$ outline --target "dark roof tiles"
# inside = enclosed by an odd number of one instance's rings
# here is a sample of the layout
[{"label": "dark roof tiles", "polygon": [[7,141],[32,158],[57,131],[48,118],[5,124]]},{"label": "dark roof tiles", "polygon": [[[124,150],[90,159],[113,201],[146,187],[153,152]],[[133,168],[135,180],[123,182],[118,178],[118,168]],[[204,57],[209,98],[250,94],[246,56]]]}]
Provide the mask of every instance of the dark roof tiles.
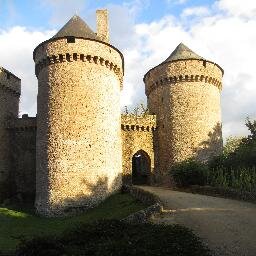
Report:
[{"label": "dark roof tiles", "polygon": [[59,31],[57,34],[52,37],[53,38],[57,38],[69,36],[85,38],[87,38],[96,40],[100,40],[100,39],[80,17],[76,15],[74,15]]},{"label": "dark roof tiles", "polygon": [[171,54],[163,63],[170,62],[177,60],[195,59],[200,59],[198,60],[205,59],[195,53],[190,49],[182,43],[181,42]]}]

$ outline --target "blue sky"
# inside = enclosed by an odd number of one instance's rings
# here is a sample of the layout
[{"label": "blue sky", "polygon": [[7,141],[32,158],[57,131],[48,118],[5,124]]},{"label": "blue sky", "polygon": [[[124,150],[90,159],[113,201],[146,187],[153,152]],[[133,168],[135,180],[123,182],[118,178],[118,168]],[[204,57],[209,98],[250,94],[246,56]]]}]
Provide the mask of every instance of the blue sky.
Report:
[{"label": "blue sky", "polygon": [[225,70],[221,100],[222,109],[223,131],[224,137],[231,135],[243,135],[248,133],[244,123],[247,116],[256,119],[256,74],[255,70],[256,48],[256,0],[128,0],[124,1],[112,0],[0,0],[0,65],[21,78],[22,82],[22,90],[20,114],[27,113],[33,117],[36,113],[37,82],[34,72],[34,64],[32,56],[32,52],[37,45],[53,36],[68,20],[72,16],[76,13],[84,19],[95,32],[96,9],[107,8],[109,12],[110,26],[110,37],[111,43],[123,52],[125,60],[125,70],[124,85],[121,94],[121,101],[122,107],[126,105],[131,109],[140,102],[146,102],[143,79],[144,74],[151,68],[157,65],[167,58],[180,42],[184,43],[199,55],[217,63]]},{"label": "blue sky", "polygon": [[[52,0],[52,4],[48,4],[51,0],[46,1],[36,0],[0,0],[1,7],[0,12],[0,27],[5,28],[17,25],[31,28],[50,29],[55,28],[60,26],[59,22],[51,22],[51,18],[54,14],[56,10],[62,3],[65,7],[65,1]],[[214,0],[158,0],[147,0],[138,2],[137,7],[138,9],[135,14],[135,22],[150,22],[157,20],[166,15],[170,15],[179,16],[185,8],[188,8],[196,6],[208,6],[213,4]],[[69,6],[69,11],[64,13],[65,19],[68,13],[71,15],[77,13],[83,17],[94,15],[95,9],[100,8],[108,8],[109,6],[118,5],[129,6],[137,1],[102,0],[94,0],[86,1],[73,0],[74,4]]]}]

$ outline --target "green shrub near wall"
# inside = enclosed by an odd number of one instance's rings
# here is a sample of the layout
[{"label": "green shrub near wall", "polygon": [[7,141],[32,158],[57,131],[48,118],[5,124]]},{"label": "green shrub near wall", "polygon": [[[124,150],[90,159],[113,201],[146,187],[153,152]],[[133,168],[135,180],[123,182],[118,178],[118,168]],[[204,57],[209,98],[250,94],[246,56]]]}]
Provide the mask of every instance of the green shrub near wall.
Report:
[{"label": "green shrub near wall", "polygon": [[173,179],[178,187],[187,187],[193,185],[197,185],[201,186],[208,185],[215,187],[236,189],[234,190],[256,193],[256,167],[240,167],[236,169],[229,169],[224,167],[220,168],[212,169],[206,165],[198,162],[192,159],[190,159],[175,165],[170,172]]},{"label": "green shrub near wall", "polygon": [[256,120],[251,121],[248,117],[245,124],[250,132],[250,134],[246,137],[230,137],[228,138],[222,154],[212,159],[209,163],[210,169],[221,169],[236,170],[245,168],[250,169],[256,167]]},{"label": "green shrub near wall", "polygon": [[230,188],[241,191],[245,191],[255,193],[256,191],[256,119],[254,122],[247,118],[246,125],[251,133],[246,138],[240,137],[232,137],[228,138],[222,154],[209,161],[207,165],[200,163],[193,159],[190,159],[177,164],[173,167],[170,173],[172,177],[178,186],[185,187],[192,185],[208,185],[223,188]]},{"label": "green shrub near wall", "polygon": [[193,159],[188,159],[188,160],[178,163],[171,169],[170,173],[175,182],[178,187],[186,187],[192,185],[198,185],[202,186],[206,184],[207,174],[208,174],[208,170],[207,166]]},{"label": "green shrub near wall", "polygon": [[245,191],[255,193],[256,191],[256,168],[254,167],[250,168],[240,167],[240,168],[233,170],[222,168],[209,170],[207,177],[207,184],[215,187],[230,188],[235,189],[241,191]]}]

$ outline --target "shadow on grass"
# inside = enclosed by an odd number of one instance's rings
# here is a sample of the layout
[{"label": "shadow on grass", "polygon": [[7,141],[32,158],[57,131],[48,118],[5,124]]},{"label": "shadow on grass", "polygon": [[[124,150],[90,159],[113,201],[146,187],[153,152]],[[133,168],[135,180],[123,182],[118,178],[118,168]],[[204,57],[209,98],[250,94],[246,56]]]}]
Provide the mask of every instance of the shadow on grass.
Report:
[{"label": "shadow on grass", "polygon": [[48,235],[60,235],[63,231],[81,223],[91,223],[91,222],[103,219],[120,219],[124,218],[130,214],[145,208],[145,205],[137,201],[128,194],[115,194],[107,199],[97,207],[89,210],[85,213],[73,217],[57,218],[43,218],[35,215],[33,209],[32,210],[26,207],[24,210],[18,210],[18,208],[13,206],[9,208],[0,208],[0,251],[4,252],[4,255],[9,252],[13,252],[21,239],[30,239],[37,236]]}]

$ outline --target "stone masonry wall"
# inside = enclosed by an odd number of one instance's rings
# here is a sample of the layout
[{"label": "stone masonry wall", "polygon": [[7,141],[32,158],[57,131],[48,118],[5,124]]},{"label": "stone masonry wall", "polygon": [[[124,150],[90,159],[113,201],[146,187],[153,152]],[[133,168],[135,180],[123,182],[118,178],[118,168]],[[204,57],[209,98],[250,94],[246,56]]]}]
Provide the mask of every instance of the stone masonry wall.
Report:
[{"label": "stone masonry wall", "polygon": [[19,102],[20,92],[20,79],[18,78],[8,71],[0,67],[0,200],[1,200],[11,195],[12,190],[10,182],[10,171],[11,167],[10,154],[10,150],[9,134],[6,128],[6,123],[9,118],[18,117]]},{"label": "stone masonry wall", "polygon": [[109,43],[109,33],[108,16],[108,10],[104,9],[106,10],[98,10],[96,11],[97,25],[97,36],[103,41],[107,43]]},{"label": "stone masonry wall", "polygon": [[35,178],[36,172],[36,117],[28,117],[28,115],[23,115],[22,118],[15,119],[10,122],[8,126],[8,129],[10,136],[11,155],[12,169],[11,175],[12,177],[11,181],[14,187],[14,195],[23,202],[34,202],[35,196],[35,186],[36,182]]},{"label": "stone masonry wall", "polygon": [[37,156],[36,191],[36,206],[39,213],[47,216],[62,215],[71,208],[87,208],[95,206],[109,195],[119,189],[121,185],[122,157],[121,153],[121,138],[120,89],[123,77],[123,59],[121,53],[109,45],[95,41],[76,38],[74,43],[68,43],[64,37],[59,39],[46,42],[38,46],[34,53],[34,59],[36,63],[36,73],[38,77],[38,103]]},{"label": "stone masonry wall", "polygon": [[206,161],[221,152],[222,148],[221,116],[220,99],[220,94],[223,71],[216,64],[201,60],[183,60],[162,64],[151,70],[145,75],[146,93],[148,97],[148,106],[151,113],[156,114],[157,118],[156,149],[156,160],[155,167],[159,175],[165,178],[174,163],[182,161],[191,157],[195,157],[201,161]]},{"label": "stone masonry wall", "polygon": [[151,179],[153,183],[154,179],[154,158],[153,137],[154,131],[156,127],[156,117],[153,115],[138,116],[130,115],[122,115],[121,125],[122,131],[122,141],[123,163],[123,180],[125,184],[132,184],[132,159],[135,153],[141,150],[147,153],[151,161],[151,175],[152,173]]}]

